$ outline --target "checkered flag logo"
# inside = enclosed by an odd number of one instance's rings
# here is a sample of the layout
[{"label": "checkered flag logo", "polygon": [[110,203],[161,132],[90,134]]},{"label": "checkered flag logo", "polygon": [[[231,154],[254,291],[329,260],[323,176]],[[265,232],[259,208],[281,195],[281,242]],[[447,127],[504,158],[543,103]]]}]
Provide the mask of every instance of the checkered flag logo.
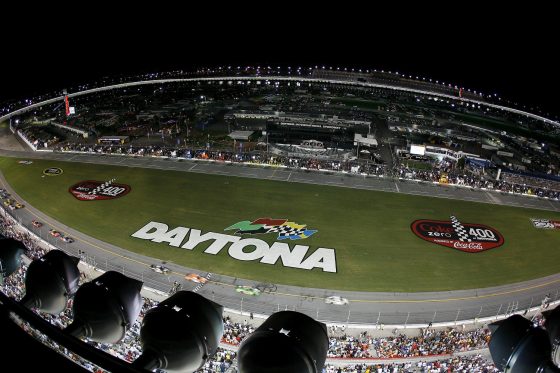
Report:
[{"label": "checkered flag logo", "polygon": [[278,233],[277,240],[283,240],[287,239],[292,240],[306,239],[318,231],[316,230],[307,229],[306,225],[288,221],[287,219],[260,218],[253,221],[241,221],[225,229],[226,230],[236,229],[235,233],[246,234],[257,234]]},{"label": "checkered flag logo", "polygon": [[265,228],[268,228],[267,234],[273,232],[278,233],[278,239],[281,240],[290,238],[293,236],[298,236],[305,233],[306,232],[305,225],[303,228],[299,227],[295,227],[287,225],[281,225],[277,226],[271,226],[269,229],[267,225]]},{"label": "checkered flag logo", "polygon": [[412,232],[418,237],[431,243],[469,253],[476,253],[500,247],[504,244],[504,238],[499,231],[487,225],[464,222],[460,222],[456,216],[451,216],[446,221],[426,219],[415,220],[411,225]]},{"label": "checkered flag logo", "polygon": [[89,201],[108,200],[121,197],[127,194],[131,191],[131,187],[126,184],[121,184],[116,182],[117,178],[112,178],[108,181],[88,180],[82,181],[70,187],[68,191],[76,198],[81,201]]},{"label": "checkered flag logo", "polygon": [[467,231],[461,223],[454,215],[450,217],[452,225],[461,242],[472,242],[470,236]]},{"label": "checkered flag logo", "polygon": [[91,194],[95,195],[99,192],[103,190],[109,186],[114,182],[115,182],[116,178],[113,178],[108,181],[100,185],[88,193],[88,194],[92,195]]}]

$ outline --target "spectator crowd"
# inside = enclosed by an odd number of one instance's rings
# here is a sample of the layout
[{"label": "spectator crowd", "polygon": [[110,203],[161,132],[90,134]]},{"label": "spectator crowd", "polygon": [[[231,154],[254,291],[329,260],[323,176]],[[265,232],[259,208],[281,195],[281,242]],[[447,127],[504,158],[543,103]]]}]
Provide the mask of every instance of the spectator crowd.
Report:
[{"label": "spectator crowd", "polygon": [[332,160],[285,156],[267,153],[263,151],[237,152],[222,150],[175,148],[157,146],[105,145],[95,145],[69,144],[57,144],[54,150],[64,152],[74,152],[125,155],[139,157],[165,157],[177,159],[196,159],[226,162],[255,164],[285,167],[308,170],[319,170],[337,172],[356,173],[402,179],[430,182],[489,189],[510,193],[533,195],[556,200],[560,200],[560,182],[536,177],[519,175],[503,172],[503,177],[499,180],[484,174],[478,166],[466,164],[464,168],[459,168],[454,164],[445,160],[425,163],[425,169],[410,168],[405,161],[398,160],[391,169],[385,164],[362,159]]}]

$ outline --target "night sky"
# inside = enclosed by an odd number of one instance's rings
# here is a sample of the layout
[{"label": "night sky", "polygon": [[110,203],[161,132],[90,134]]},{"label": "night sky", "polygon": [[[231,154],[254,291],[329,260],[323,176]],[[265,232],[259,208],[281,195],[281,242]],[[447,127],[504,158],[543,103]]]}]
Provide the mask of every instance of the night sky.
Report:
[{"label": "night sky", "polygon": [[413,14],[403,15],[397,9],[383,10],[388,14],[349,12],[356,20],[334,21],[332,12],[328,17],[311,12],[315,19],[309,20],[284,13],[275,18],[233,17],[197,17],[190,13],[181,16],[157,15],[148,21],[131,17],[110,16],[102,11],[102,20],[77,21],[74,17],[63,17],[52,22],[36,19],[12,34],[1,33],[0,40],[5,51],[0,64],[0,100],[22,97],[89,81],[100,77],[123,73],[150,72],[220,65],[327,65],[384,69],[422,76],[493,94],[524,104],[528,108],[539,106],[544,111],[560,117],[558,86],[560,79],[556,54],[559,33],[548,16],[556,13],[545,10],[508,9],[481,16],[478,8],[465,12],[467,4],[460,4],[464,9],[451,9],[451,14],[444,16],[437,14],[420,17]]}]

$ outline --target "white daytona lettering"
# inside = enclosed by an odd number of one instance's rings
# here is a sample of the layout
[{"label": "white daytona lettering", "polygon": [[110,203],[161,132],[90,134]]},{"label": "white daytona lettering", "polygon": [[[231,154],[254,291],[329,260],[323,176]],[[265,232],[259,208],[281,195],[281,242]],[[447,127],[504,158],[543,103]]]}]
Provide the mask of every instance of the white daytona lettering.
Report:
[{"label": "white daytona lettering", "polygon": [[193,251],[200,244],[210,240],[214,240],[204,251],[205,253],[215,255],[231,243],[228,252],[229,256],[236,260],[247,261],[259,260],[265,264],[276,264],[280,258],[282,266],[310,270],[314,268],[319,268],[326,272],[336,273],[336,258],[334,249],[324,248],[318,248],[304,260],[309,248],[308,246],[296,245],[291,250],[287,243],[274,242],[271,247],[263,240],[251,238],[244,239],[240,237],[212,232],[201,234],[201,230],[182,227],[176,227],[170,231],[167,224],[156,222],[150,222],[130,236],[158,243],[168,243],[168,245]]}]

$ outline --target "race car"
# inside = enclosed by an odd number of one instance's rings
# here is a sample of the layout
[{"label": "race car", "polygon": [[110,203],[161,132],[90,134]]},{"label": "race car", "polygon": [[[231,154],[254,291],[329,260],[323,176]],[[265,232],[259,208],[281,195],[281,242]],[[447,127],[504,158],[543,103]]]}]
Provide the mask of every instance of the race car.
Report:
[{"label": "race car", "polygon": [[348,299],[340,297],[341,296],[330,296],[326,298],[325,299],[325,303],[328,304],[341,305],[345,305],[349,304],[349,303]]},{"label": "race car", "polygon": [[203,284],[207,283],[208,279],[206,279],[206,278],[193,273],[190,273],[185,276],[185,279],[196,283]]},{"label": "race car", "polygon": [[67,243],[73,243],[74,241],[74,239],[68,236],[63,236],[61,235],[60,237],[62,241],[63,241]]},{"label": "race car", "polygon": [[17,201],[14,205],[16,209],[19,209],[25,207],[25,206],[21,204],[18,202]]},{"label": "race car", "polygon": [[37,228],[41,228],[43,225],[44,224],[40,222],[35,220],[32,220],[32,225]]},{"label": "race car", "polygon": [[236,287],[235,291],[240,293],[253,296],[257,296],[260,295],[261,291],[257,289],[250,286],[248,286],[240,285]]},{"label": "race car", "polygon": [[166,274],[170,272],[170,269],[166,267],[159,265],[152,265],[154,264],[150,265],[150,269],[151,269],[155,272],[159,273]]},{"label": "race car", "polygon": [[12,200],[8,198],[9,199],[4,200],[3,204],[7,207],[8,206],[10,206],[13,201]]},{"label": "race car", "polygon": [[61,236],[61,233],[60,232],[53,229],[51,229],[50,228],[49,233],[52,235],[50,236],[57,237]]}]

